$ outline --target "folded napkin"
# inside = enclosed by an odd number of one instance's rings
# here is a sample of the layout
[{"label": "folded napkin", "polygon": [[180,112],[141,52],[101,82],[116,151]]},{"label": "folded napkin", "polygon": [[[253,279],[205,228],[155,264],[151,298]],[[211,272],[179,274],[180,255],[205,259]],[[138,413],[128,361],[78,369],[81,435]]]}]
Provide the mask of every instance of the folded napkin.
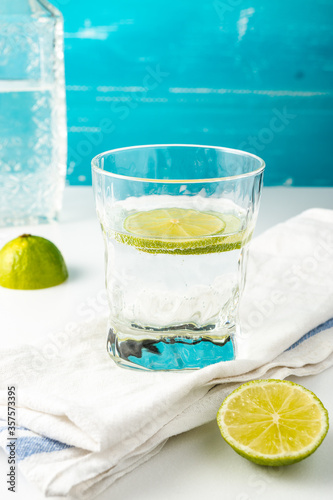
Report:
[{"label": "folded napkin", "polygon": [[303,376],[320,372],[333,365],[333,210],[312,209],[269,230],[254,240],[251,246],[246,290],[242,302],[242,332],[237,341],[238,359],[215,364],[194,372],[141,372],[119,368],[110,359],[106,351],[106,319],[80,325],[70,334],[63,334],[58,338],[61,348],[46,356],[48,346],[43,345],[39,350],[31,346],[24,346],[19,349],[0,351],[0,419],[0,445],[6,446],[7,385],[15,385],[17,393],[17,455],[21,469],[28,479],[37,484],[47,496],[87,499],[91,499],[110,485],[118,478],[132,470],[158,452],[169,437],[180,433],[212,420],[224,397],[242,382],[260,378],[284,378],[292,374]]}]

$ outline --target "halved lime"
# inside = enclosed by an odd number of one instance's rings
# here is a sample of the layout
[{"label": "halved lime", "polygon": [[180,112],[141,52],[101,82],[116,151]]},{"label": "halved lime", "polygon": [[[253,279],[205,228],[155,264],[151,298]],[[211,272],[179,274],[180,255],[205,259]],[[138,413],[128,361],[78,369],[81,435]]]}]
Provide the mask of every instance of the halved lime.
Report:
[{"label": "halved lime", "polygon": [[51,287],[60,284],[66,280],[68,276],[67,268],[62,255],[58,248],[50,241],[44,238],[28,234],[24,234],[7,243],[0,251],[0,285],[7,288],[26,290],[39,289]]},{"label": "halved lime", "polygon": [[300,385],[287,381],[270,379],[253,381],[242,385],[228,396],[223,402],[217,413],[217,420],[222,436],[226,441],[237,453],[251,461],[261,465],[276,466],[291,464],[300,461],[314,452],[322,442],[328,431],[328,413],[319,399],[312,392]]},{"label": "halved lime", "polygon": [[216,212],[203,212],[191,209],[177,208],[164,208],[130,214],[125,220],[123,225],[127,234],[115,232],[115,240],[135,247],[139,250],[151,253],[197,254],[226,251],[241,247],[245,232],[241,228],[241,220],[233,214],[220,214]]}]

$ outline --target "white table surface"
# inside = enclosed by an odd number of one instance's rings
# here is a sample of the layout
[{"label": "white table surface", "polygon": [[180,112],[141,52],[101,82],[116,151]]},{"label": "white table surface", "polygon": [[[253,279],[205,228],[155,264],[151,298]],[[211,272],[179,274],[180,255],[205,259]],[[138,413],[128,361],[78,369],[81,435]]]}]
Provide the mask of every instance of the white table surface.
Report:
[{"label": "white table surface", "polygon": [[[170,439],[161,452],[149,461],[121,479],[96,499],[99,500],[122,500],[133,499],[140,500],[201,499],[218,500],[261,500],[295,500],[322,500],[331,499],[333,494],[333,430],[330,430],[324,442],[314,455],[302,462],[291,466],[277,469],[257,466],[238,456],[221,438],[216,423],[211,423]],[[8,290],[0,287],[0,347],[9,347],[29,343],[34,344],[63,329],[68,322],[77,321],[103,308],[98,295],[104,288],[104,253],[102,237],[95,213],[91,187],[66,187],[63,212],[59,224],[28,227],[0,229],[0,247],[11,239],[27,232],[45,237],[53,241],[62,251],[69,269],[69,280],[59,287],[30,292]],[[273,225],[312,207],[321,207],[333,209],[333,188],[281,188],[264,188],[256,232],[258,234]],[[45,497],[19,473],[17,480],[17,490],[15,494],[7,491],[6,480],[8,466],[5,454],[0,452],[0,499],[40,500]],[[289,377],[315,392],[333,416],[332,368],[318,375],[300,379]]]}]

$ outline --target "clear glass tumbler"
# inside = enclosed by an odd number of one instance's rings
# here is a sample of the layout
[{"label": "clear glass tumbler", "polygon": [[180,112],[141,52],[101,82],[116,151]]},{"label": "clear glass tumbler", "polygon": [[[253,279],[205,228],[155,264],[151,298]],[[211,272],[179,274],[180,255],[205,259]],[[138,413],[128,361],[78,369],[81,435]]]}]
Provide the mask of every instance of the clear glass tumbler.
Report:
[{"label": "clear glass tumbler", "polygon": [[257,216],[265,164],[262,159],[246,152],[218,147],[190,145],[152,145],[118,149],[100,154],[92,160],[92,173],[97,212],[105,239],[106,283],[110,311],[109,318],[107,348],[114,361],[121,366],[153,370],[197,369],[217,362],[234,359],[237,355],[237,336],[239,332],[238,312],[239,300],[244,286],[248,251]]}]

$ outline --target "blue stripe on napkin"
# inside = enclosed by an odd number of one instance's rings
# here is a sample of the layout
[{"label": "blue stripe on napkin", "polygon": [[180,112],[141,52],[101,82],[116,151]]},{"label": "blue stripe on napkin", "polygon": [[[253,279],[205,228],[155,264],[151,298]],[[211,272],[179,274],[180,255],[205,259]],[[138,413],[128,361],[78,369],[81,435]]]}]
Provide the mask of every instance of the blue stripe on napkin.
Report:
[{"label": "blue stripe on napkin", "polygon": [[56,451],[60,451],[64,449],[70,448],[73,446],[42,436],[38,437],[34,436],[31,437],[27,436],[17,438],[16,443],[16,455],[17,461],[21,461],[30,456],[35,454],[44,453],[51,453]]},{"label": "blue stripe on napkin", "polygon": [[330,319],[324,323],[318,326],[304,335],[297,341],[288,348],[287,351],[295,348],[296,347],[304,341],[313,336],[324,330],[326,330],[332,327],[333,327],[333,318]]},{"label": "blue stripe on napkin", "polygon": [[[21,426],[15,426],[15,430],[25,430],[30,432],[30,430],[25,427]],[[4,431],[2,430],[6,430],[8,429],[7,425],[5,425],[0,427],[0,432]],[[0,421],[4,423],[5,421],[1,419]]]},{"label": "blue stripe on napkin", "polygon": [[[44,436],[41,436],[26,428],[22,426],[17,426],[15,431],[24,431],[25,436],[16,436],[16,458],[17,462],[21,461],[30,456],[35,454],[44,453],[51,453],[56,451],[60,451],[68,448],[72,448],[73,446],[67,444]],[[0,425],[0,433],[5,430],[7,431],[7,425]],[[8,443],[6,440],[6,444],[2,443],[5,448]],[[0,422],[4,424],[6,422],[2,419]]]}]

